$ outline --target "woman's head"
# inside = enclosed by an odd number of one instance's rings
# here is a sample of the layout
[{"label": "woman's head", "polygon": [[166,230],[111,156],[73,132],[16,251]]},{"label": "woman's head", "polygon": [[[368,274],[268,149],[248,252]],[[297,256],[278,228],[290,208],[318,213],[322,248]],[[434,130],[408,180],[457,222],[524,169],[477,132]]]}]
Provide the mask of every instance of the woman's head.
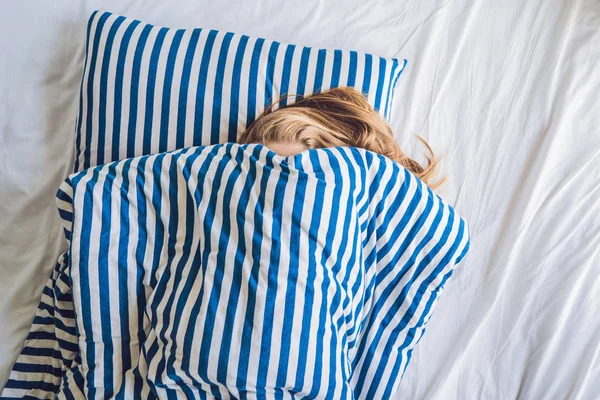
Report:
[{"label": "woman's head", "polygon": [[394,138],[390,126],[370,105],[361,93],[351,88],[336,88],[308,96],[287,107],[277,109],[272,105],[266,109],[264,113],[252,123],[239,139],[240,143],[262,143],[277,151],[276,147],[288,155],[310,148],[319,148],[345,146],[363,148],[383,155],[401,164],[432,188],[438,187],[441,181],[432,184],[431,179],[435,174],[437,162],[429,145],[421,139],[428,151],[427,157],[428,163],[425,167],[405,155]]}]

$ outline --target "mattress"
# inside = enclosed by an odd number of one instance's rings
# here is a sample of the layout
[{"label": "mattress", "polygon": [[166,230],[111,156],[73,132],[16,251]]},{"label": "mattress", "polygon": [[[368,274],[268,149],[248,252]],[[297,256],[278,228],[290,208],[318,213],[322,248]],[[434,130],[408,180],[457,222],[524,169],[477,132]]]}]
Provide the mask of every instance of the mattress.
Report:
[{"label": "mattress", "polygon": [[174,3],[126,1],[42,2],[12,2],[0,16],[0,117],[0,321],[0,388],[22,345],[44,285],[65,244],[54,202],[55,191],[72,167],[74,128],[84,49],[85,23],[93,9],[104,9],[167,26],[215,28],[312,46],[360,50],[388,57],[406,58],[409,63],[398,82],[391,126],[410,155],[422,153],[414,134],[422,135],[443,158],[442,168],[448,179],[439,192],[470,223],[471,252],[446,289],[405,374],[397,397],[415,399],[483,398],[488,399],[597,399],[600,395],[600,125],[600,30],[600,6],[597,2],[558,0],[553,2],[415,1],[340,2],[312,1],[285,4],[263,0],[250,3],[181,1]]}]

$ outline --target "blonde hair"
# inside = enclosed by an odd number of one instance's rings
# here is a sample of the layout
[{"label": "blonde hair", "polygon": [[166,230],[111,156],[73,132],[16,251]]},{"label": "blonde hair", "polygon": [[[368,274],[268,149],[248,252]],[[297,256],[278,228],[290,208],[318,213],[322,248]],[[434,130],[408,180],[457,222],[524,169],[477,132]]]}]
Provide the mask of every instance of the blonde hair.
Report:
[{"label": "blonde hair", "polygon": [[332,89],[305,97],[286,107],[277,109],[276,107],[285,97],[267,107],[262,115],[257,118],[237,140],[241,143],[273,143],[296,142],[303,143],[308,149],[344,146],[362,148],[381,154],[399,163],[418,177],[432,189],[439,187],[444,179],[431,182],[437,173],[438,161],[435,157],[431,148],[426,141],[418,137],[426,148],[427,165],[423,166],[416,161],[406,156],[396,141],[389,125],[371,106],[363,95],[355,89],[347,87]]}]

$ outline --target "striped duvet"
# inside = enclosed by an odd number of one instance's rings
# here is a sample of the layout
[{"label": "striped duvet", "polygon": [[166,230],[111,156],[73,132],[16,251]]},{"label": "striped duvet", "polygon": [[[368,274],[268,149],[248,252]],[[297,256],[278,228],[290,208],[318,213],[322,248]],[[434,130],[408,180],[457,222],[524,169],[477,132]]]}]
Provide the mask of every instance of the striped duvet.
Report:
[{"label": "striped duvet", "polygon": [[3,398],[17,397],[104,398],[317,398],[348,399],[387,398],[395,392],[445,283],[468,250],[468,232],[464,221],[424,184],[398,164],[382,156],[361,149],[343,148],[308,150],[291,157],[281,157],[263,146],[230,144],[191,148],[115,162],[73,174],[60,188],[57,198],[70,248],[60,259],[44,293],[28,338],[2,394]]}]

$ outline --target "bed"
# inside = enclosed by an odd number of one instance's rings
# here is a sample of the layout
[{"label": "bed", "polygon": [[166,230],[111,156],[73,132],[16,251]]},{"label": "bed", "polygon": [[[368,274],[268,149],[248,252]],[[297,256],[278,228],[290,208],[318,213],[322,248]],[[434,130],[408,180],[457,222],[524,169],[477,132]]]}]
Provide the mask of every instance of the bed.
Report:
[{"label": "bed", "polygon": [[0,289],[4,295],[0,307],[0,387],[4,382],[31,323],[40,293],[64,245],[59,217],[54,204],[55,191],[72,167],[74,129],[84,49],[85,24],[91,11],[101,8],[168,26],[205,26],[320,47],[345,48],[408,59],[408,66],[397,83],[392,125],[402,145],[413,155],[419,150],[413,134],[422,134],[443,157],[443,169],[449,177],[440,193],[469,222],[472,240],[470,254],[448,286],[401,382],[398,398],[423,399],[470,398],[596,399],[600,393],[600,201],[600,78],[597,73],[600,54],[600,7],[592,1],[568,1],[498,4],[479,2],[311,2],[281,6],[276,2],[243,3],[183,1],[169,7],[158,2],[89,2],[74,5],[63,1],[44,6],[33,2],[14,3],[2,16],[2,57],[0,80],[0,119],[1,125],[0,172]]}]

